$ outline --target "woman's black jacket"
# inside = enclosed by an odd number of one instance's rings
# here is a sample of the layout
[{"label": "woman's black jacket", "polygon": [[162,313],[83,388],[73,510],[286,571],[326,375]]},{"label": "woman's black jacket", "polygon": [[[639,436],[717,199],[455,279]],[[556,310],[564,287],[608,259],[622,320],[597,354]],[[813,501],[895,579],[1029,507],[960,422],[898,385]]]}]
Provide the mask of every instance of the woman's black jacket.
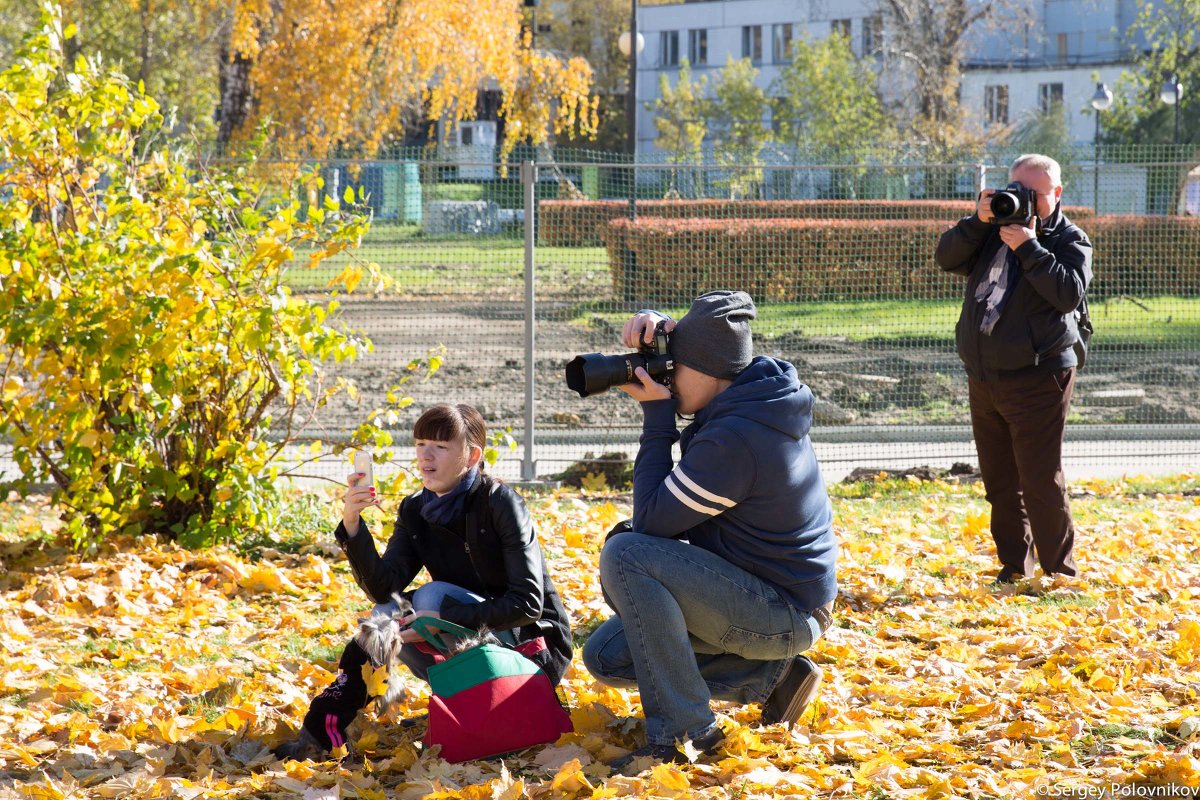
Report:
[{"label": "woman's black jacket", "polygon": [[408,587],[423,566],[433,580],[451,583],[487,598],[483,603],[461,604],[448,597],[440,611],[443,619],[475,630],[483,626],[493,631],[513,629],[519,644],[543,636],[547,649],[532,657],[556,686],[573,656],[568,615],[550,579],[531,518],[522,499],[509,487],[482,474],[467,494],[463,516],[447,527],[431,524],[421,516],[422,492],[414,493],[402,502],[392,535],[381,558],[366,523],[360,519],[358,532],[352,539],[340,523],[334,535],[346,554],[356,581],[373,600],[381,604],[391,601],[393,592],[409,596]]}]

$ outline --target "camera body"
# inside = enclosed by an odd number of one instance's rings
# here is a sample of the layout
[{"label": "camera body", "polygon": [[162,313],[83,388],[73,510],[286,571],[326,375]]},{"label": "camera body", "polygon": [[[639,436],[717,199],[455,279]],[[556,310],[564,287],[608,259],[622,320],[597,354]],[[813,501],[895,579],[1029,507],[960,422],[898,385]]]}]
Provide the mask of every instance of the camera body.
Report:
[{"label": "camera body", "polygon": [[583,397],[599,393],[616,386],[637,382],[635,371],[639,366],[645,368],[650,377],[660,384],[669,386],[675,365],[669,350],[670,337],[665,328],[665,321],[660,321],[655,329],[653,342],[640,344],[637,352],[613,356],[607,356],[597,353],[578,355],[566,365],[565,374],[568,387]]},{"label": "camera body", "polygon": [[990,197],[989,203],[991,212],[994,218],[993,224],[1000,225],[1019,224],[1024,225],[1037,216],[1037,196],[1035,191],[1018,182],[1012,182],[1002,190],[998,191]]}]

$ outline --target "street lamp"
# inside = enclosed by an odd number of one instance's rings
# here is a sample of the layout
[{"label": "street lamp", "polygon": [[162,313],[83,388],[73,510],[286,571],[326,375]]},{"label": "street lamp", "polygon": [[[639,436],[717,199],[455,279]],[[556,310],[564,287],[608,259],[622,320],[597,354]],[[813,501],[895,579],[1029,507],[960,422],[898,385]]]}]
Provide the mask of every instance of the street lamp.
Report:
[{"label": "street lamp", "polygon": [[537,25],[537,9],[541,0],[523,0],[524,7],[531,9],[531,22],[530,29],[531,49],[536,49]]},{"label": "street lamp", "polygon": [[[620,35],[618,41],[618,46],[622,54],[627,57],[630,55],[630,33],[624,30]],[[638,32],[638,53],[643,52],[645,43],[644,36]]]},{"label": "street lamp", "polygon": [[[645,40],[642,34],[636,31],[636,0],[634,4],[634,14],[631,18],[631,28],[633,32],[627,31],[621,33],[618,40],[618,48],[622,55],[630,59],[627,97],[628,133],[627,148],[630,155],[636,155],[637,135],[636,109],[637,101],[637,55],[643,51],[645,44]],[[636,54],[631,46],[631,42],[636,35]]]},{"label": "street lamp", "polygon": [[645,39],[637,29],[637,0],[632,0],[631,8],[630,29],[621,33],[618,39],[618,48],[623,56],[629,58],[629,72],[626,102],[627,106],[627,150],[631,161],[630,188],[630,202],[629,215],[631,219],[635,217],[637,130],[637,86],[638,56],[645,47]]},{"label": "street lamp", "polygon": [[[637,17],[637,0],[631,0],[631,9],[629,30],[621,33],[618,40],[618,48],[623,56],[629,58],[629,71],[627,95],[627,129],[628,135],[627,148],[630,160],[629,175],[629,184],[628,217],[631,221],[636,219],[636,201],[637,179],[636,162],[637,140],[637,79],[638,57],[645,45],[645,38],[638,32]],[[636,259],[627,239],[623,255],[624,299],[633,299]]]},{"label": "street lamp", "polygon": [[1174,142],[1177,146],[1180,142],[1180,108],[1183,91],[1183,86],[1175,73],[1162,86],[1160,95],[1163,102],[1174,107],[1175,118],[1174,123]]},{"label": "street lamp", "polygon": [[1095,111],[1094,156],[1093,179],[1093,205],[1095,212],[1099,213],[1099,194],[1098,190],[1099,160],[1100,112],[1109,109],[1113,102],[1113,94],[1104,82],[1098,82],[1095,93],[1089,102]]}]

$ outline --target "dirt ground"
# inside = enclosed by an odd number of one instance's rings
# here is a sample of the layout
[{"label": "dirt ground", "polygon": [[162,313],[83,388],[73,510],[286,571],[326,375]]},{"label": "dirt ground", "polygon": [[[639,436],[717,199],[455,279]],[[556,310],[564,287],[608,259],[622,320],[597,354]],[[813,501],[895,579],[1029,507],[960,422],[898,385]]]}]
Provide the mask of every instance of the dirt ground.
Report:
[{"label": "dirt ground", "polygon": [[[488,301],[377,298],[344,300],[341,320],[372,338],[376,351],[339,371],[357,382],[361,393],[358,403],[341,396],[319,415],[319,435],[329,439],[352,429],[382,398],[410,360],[444,344],[446,364],[431,381],[406,385],[415,402],[397,429],[406,431],[421,408],[436,402],[469,402],[479,407],[493,428],[511,425],[515,431],[524,426],[524,321],[521,301],[507,298]],[[818,398],[817,425],[968,425],[965,377],[953,349],[924,343],[886,344],[788,335],[756,341],[756,351],[792,361]],[[1098,334],[1087,368],[1079,376],[1071,422],[1120,424],[1200,424],[1200,353],[1190,350],[1106,351]],[[614,428],[638,425],[633,405],[610,393],[582,399],[566,387],[562,369],[573,356],[586,352],[622,353],[617,328],[598,318],[585,326],[567,321],[564,302],[540,305],[536,343],[536,414],[539,436],[567,435],[578,438],[591,429],[602,442]]]}]

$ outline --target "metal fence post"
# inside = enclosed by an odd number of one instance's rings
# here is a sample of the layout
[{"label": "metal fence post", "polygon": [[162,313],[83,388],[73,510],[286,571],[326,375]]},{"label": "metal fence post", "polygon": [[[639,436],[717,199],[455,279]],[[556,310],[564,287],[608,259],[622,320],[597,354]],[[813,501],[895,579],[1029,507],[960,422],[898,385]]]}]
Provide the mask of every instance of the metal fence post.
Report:
[{"label": "metal fence post", "polygon": [[525,301],[525,414],[524,453],[522,464],[522,481],[536,481],[535,436],[535,240],[535,223],[537,168],[535,161],[526,161],[521,164],[521,179],[524,191],[524,213]]},{"label": "metal fence post", "polygon": [[977,201],[986,185],[987,173],[987,165],[981,161],[977,166],[977,180],[976,193]]},{"label": "metal fence post", "polygon": [[[627,301],[635,299],[634,284],[634,274],[636,269],[635,255],[630,246],[633,239],[633,232],[632,227],[627,232],[623,257],[622,299]],[[635,222],[637,214],[636,207],[637,177],[636,158],[636,149],[631,158],[629,170],[629,197],[627,209],[627,217],[631,223]]]}]

